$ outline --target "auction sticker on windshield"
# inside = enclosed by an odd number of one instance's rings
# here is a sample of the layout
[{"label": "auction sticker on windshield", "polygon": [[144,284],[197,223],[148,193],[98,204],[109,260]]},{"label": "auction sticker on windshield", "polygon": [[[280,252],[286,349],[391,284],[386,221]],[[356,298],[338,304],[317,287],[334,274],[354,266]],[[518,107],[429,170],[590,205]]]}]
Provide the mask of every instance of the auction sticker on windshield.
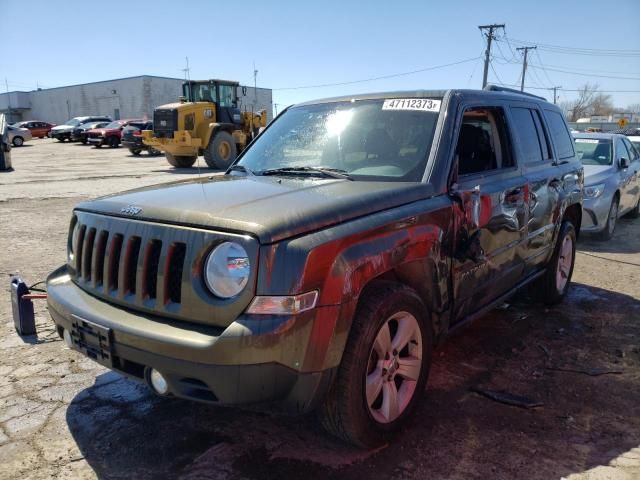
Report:
[{"label": "auction sticker on windshield", "polygon": [[595,139],[588,139],[580,138],[576,138],[575,141],[577,143],[586,143],[595,144],[599,143],[599,140]]},{"label": "auction sticker on windshield", "polygon": [[382,110],[414,110],[432,112],[440,112],[441,100],[418,98],[419,99],[414,98],[412,99],[386,99],[383,104]]}]

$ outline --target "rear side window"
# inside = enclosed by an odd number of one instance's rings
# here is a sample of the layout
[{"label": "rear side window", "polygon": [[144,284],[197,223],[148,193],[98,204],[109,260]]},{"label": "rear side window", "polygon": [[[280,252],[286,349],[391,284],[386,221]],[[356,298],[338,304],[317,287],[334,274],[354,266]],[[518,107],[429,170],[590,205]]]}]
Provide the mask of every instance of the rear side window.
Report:
[{"label": "rear side window", "polygon": [[568,130],[565,122],[560,113],[545,109],[544,114],[550,129],[550,133],[559,159],[569,158],[574,156],[573,142]]},{"label": "rear side window", "polygon": [[629,160],[632,161],[638,160],[639,157],[640,159],[640,155],[639,153],[632,143],[626,138],[624,138],[623,141],[629,152]]},{"label": "rear side window", "polygon": [[[543,161],[548,158],[546,148],[544,152],[536,123],[533,116],[534,112],[530,108],[512,107],[511,111],[514,123],[514,129],[519,139],[523,157],[524,163],[533,163]],[[544,137],[544,132],[541,132]]]}]

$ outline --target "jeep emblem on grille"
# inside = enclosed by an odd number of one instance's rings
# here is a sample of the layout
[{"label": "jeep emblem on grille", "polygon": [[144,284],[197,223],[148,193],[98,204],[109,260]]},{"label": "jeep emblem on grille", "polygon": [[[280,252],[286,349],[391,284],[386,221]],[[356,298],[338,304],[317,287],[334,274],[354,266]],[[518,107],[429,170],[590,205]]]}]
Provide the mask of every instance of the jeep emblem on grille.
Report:
[{"label": "jeep emblem on grille", "polygon": [[130,205],[126,207],[121,208],[120,212],[126,215],[130,215],[134,216],[137,215],[142,212],[142,208]]}]

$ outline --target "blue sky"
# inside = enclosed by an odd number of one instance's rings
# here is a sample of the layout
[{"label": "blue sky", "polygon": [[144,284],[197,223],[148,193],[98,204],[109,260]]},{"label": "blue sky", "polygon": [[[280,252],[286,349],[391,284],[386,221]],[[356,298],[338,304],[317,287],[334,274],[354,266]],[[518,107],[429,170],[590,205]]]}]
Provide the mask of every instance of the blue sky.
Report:
[{"label": "blue sky", "polygon": [[[596,49],[640,51],[640,0],[519,1],[369,1],[364,2],[334,1],[215,2],[211,1],[78,1],[0,0],[0,30],[5,47],[13,45],[0,68],[0,81],[8,80],[10,90],[31,90],[37,86],[50,87],[145,74],[182,78],[186,55],[189,59],[192,79],[223,78],[253,85],[253,61],[258,71],[258,86],[272,88],[278,108],[300,101],[336,95],[389,90],[460,87],[479,88],[481,84],[484,41],[476,25],[492,23],[506,23],[506,36],[493,49],[494,59],[489,81],[518,84],[521,67],[518,51],[512,53],[522,40],[541,44]],[[621,56],[587,50],[580,55],[560,53],[556,47],[541,47],[530,59],[538,68],[528,70],[526,86],[551,99],[547,86],[563,86],[559,100],[569,100],[576,94],[572,91],[587,82],[598,83],[602,90],[610,91],[617,107],[640,102],[640,54]],[[457,65],[390,78],[338,86],[292,89],[285,88],[346,82],[418,70],[463,61]]]}]

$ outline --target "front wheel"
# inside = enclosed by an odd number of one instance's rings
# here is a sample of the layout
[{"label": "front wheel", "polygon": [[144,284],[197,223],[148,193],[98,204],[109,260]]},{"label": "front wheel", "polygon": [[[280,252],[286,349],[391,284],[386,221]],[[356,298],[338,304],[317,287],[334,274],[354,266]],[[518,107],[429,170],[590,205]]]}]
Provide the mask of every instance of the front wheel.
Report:
[{"label": "front wheel", "polygon": [[545,272],[533,285],[533,292],[535,297],[540,301],[546,304],[553,305],[561,302],[566,294],[570,283],[574,267],[576,246],[576,234],[574,226],[571,222],[565,221],[561,224],[560,230],[553,254]]},{"label": "front wheel", "polygon": [[370,288],[361,299],[355,316],[336,379],[329,391],[320,412],[322,424],[328,432],[350,443],[363,447],[371,447],[381,444],[407,421],[422,394],[426,384],[431,360],[432,336],[424,304],[413,290],[400,284],[380,283]]},{"label": "front wheel", "polygon": [[17,136],[15,137],[14,137],[12,142],[14,146],[18,147],[23,145],[24,141],[23,137]]},{"label": "front wheel", "polygon": [[165,156],[169,164],[177,168],[191,168],[197,159],[197,156],[175,156],[165,152]]},{"label": "front wheel", "polygon": [[233,162],[236,159],[237,153],[236,145],[232,135],[224,131],[218,131],[210,141],[208,146],[204,151],[204,157],[207,164],[210,168],[226,170]]}]

